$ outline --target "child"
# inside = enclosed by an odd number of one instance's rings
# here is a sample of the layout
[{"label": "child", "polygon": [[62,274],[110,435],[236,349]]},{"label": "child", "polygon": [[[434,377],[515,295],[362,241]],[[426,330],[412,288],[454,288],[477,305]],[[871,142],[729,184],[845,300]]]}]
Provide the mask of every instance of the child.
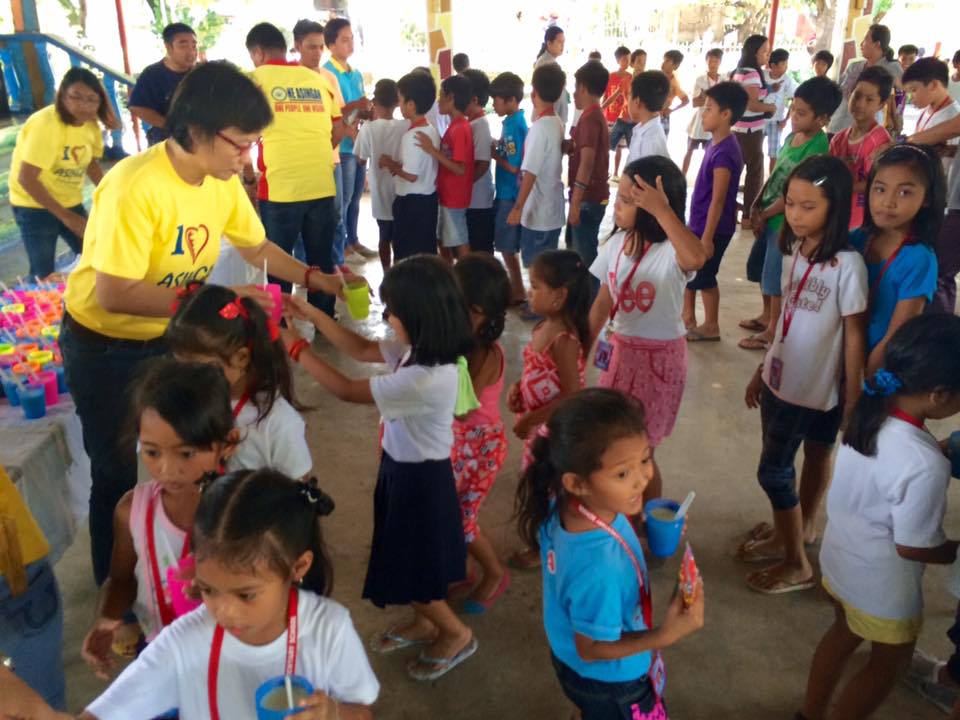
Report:
[{"label": "child", "polygon": [[498,341],[504,329],[510,298],[510,284],[504,268],[490,255],[470,254],[455,265],[455,276],[469,310],[474,340],[472,349],[468,357],[471,379],[480,407],[465,416],[454,420],[454,445],[451,459],[463,516],[463,527],[469,556],[481,567],[482,576],[464,606],[464,611],[470,614],[480,614],[490,608],[509,586],[511,578],[500,563],[490,539],[482,533],[478,523],[478,515],[481,504],[487,496],[507,456],[508,443],[500,412],[500,401],[504,385],[505,365],[504,352]]},{"label": "child", "polygon": [[662,124],[658,121],[671,87],[669,78],[661,71],[645,71],[635,76],[631,83],[631,94],[628,105],[631,118],[635,123],[630,142],[627,163],[651,155],[661,155],[669,158],[666,137]]},{"label": "child", "polygon": [[[739,181],[744,165],[740,145],[733,134],[732,127],[746,111],[748,94],[739,83],[724,81],[706,90],[701,120],[704,131],[711,134],[712,138],[699,169],[692,197],[689,228],[701,238],[707,259],[695,276],[687,285],[683,303],[683,323],[688,330],[687,339],[691,341],[719,340],[719,293],[717,276],[722,259],[736,229],[736,210]],[[697,290],[702,293],[705,315],[703,324],[697,326],[695,304]]]},{"label": "child", "polygon": [[919,50],[917,46],[912,44],[908,44],[901,46],[898,50],[898,60],[904,72],[910,68],[917,60],[919,54]]},{"label": "child", "polygon": [[[960,115],[960,107],[948,93],[949,71],[946,63],[934,57],[919,59],[907,69],[902,78],[903,85],[912,98],[913,104],[923,111],[917,121],[915,132],[920,133]],[[944,172],[949,172],[950,164],[957,151],[957,144],[960,140],[951,139],[942,149]]]},{"label": "child", "polygon": [[960,50],[957,50],[952,57],[951,64],[953,72],[950,74],[949,83],[949,91],[951,96],[955,101],[960,102]]},{"label": "child", "polygon": [[492,137],[485,109],[489,99],[490,81],[486,73],[475,69],[466,69],[463,74],[471,84],[471,100],[467,107],[467,113],[472,133],[474,154],[473,177],[473,185],[470,205],[466,213],[470,251],[493,254],[495,229],[494,184],[491,170],[492,148]]},{"label": "child", "polygon": [[706,53],[707,72],[696,79],[693,94],[692,104],[695,109],[688,127],[688,145],[682,167],[682,174],[686,177],[694,151],[698,148],[706,149],[710,145],[711,134],[702,128],[702,115],[706,97],[705,92],[720,81],[719,69],[723,56],[723,50],[719,48],[713,48]]},{"label": "child", "polygon": [[111,651],[115,631],[121,627],[125,615],[133,609],[148,644],[153,642],[162,629],[177,617],[173,592],[183,592],[168,585],[168,571],[177,572],[190,550],[190,533],[200,498],[199,485],[208,474],[217,474],[237,441],[230,407],[229,386],[219,368],[207,364],[178,362],[170,358],[154,360],[146,366],[133,388],[132,417],[143,463],[150,480],[139,484],[121,498],[114,512],[115,531],[110,573],[101,590],[96,620],[83,641],[82,656],[103,679],[115,664]]},{"label": "child", "polygon": [[865,187],[869,202],[862,229],[850,235],[850,243],[863,254],[869,275],[870,297],[867,333],[867,374],[871,375],[880,368],[886,343],[903,323],[922,312],[936,290],[937,264],[931,245],[938,236],[943,219],[945,200],[945,185],[939,159],[930,147],[905,144],[892,147],[877,157]]},{"label": "child", "polygon": [[653,474],[645,492],[645,500],[661,497],[662,479],[652,453],[671,434],[683,395],[687,368],[685,330],[682,319],[684,288],[708,257],[698,237],[685,226],[686,182],[676,165],[667,158],[653,156],[629,163],[619,184],[615,211],[616,225],[619,230],[604,244],[590,271],[600,282],[600,290],[590,312],[591,335],[596,339],[606,324],[607,330],[596,351],[595,365],[602,370],[597,385],[617,389],[639,400],[644,408]]},{"label": "child", "polygon": [[[758,592],[773,595],[814,588],[816,580],[803,546],[816,540],[815,515],[827,483],[830,454],[843,418],[849,414],[859,393],[864,353],[864,315],[867,305],[866,269],[858,252],[848,248],[847,231],[852,181],[841,160],[822,154],[805,160],[792,171],[785,188],[786,224],[781,237],[781,251],[790,259],[784,263],[782,287],[786,300],[773,344],[746,389],[747,408],[760,407],[763,445],[757,476],[773,507],[774,529],[759,524],[738,550],[738,557],[745,562],[779,561],[747,576],[747,586]],[[797,496],[794,463],[799,444],[805,445],[801,485],[802,499]]]},{"label": "child", "polygon": [[812,64],[814,71],[816,77],[825,77],[831,68],[834,62],[834,55],[828,50],[820,50],[812,57]]},{"label": "child", "polygon": [[245,470],[213,480],[201,493],[190,540],[196,560],[194,583],[205,605],[166,628],[99,698],[90,704],[79,720],[103,720],[157,717],[177,707],[180,717],[251,720],[256,717],[253,693],[263,683],[284,674],[299,674],[312,684],[316,691],[300,703],[303,718],[369,719],[380,688],[346,608],[326,597],[333,579],[320,528],[320,517],[330,512],[329,500],[314,488],[270,470]]},{"label": "child", "polygon": [[501,255],[510,279],[513,305],[523,305],[526,297],[519,260],[521,230],[519,225],[511,225],[506,221],[517,198],[520,182],[521,166],[528,129],[524,113],[519,107],[524,95],[523,80],[513,73],[505,72],[497,76],[491,84],[490,91],[495,112],[503,119],[500,139],[493,151],[493,159],[496,163],[495,184],[496,191],[495,248]]},{"label": "child", "polygon": [[585,265],[590,266],[597,255],[599,229],[609,200],[609,132],[600,107],[600,96],[607,83],[608,71],[599,63],[592,61],[579,68],[575,74],[574,104],[582,113],[572,133],[573,148],[569,163],[568,185],[570,189],[570,203],[568,221],[572,229],[573,248],[579,253]]},{"label": "child", "polygon": [[702,585],[698,580],[689,606],[685,605],[682,593],[675,592],[660,627],[653,626],[650,580],[639,540],[628,518],[642,511],[644,491],[653,473],[650,449],[645,431],[643,410],[636,401],[609,389],[589,389],[565,401],[550,420],[547,433],[536,439],[533,462],[523,475],[516,498],[521,536],[532,546],[539,546],[542,559],[544,623],[555,672],[565,695],[577,706],[584,718],[626,718],[650,720],[667,718],[662,698],[664,673],[660,652],[703,626],[704,600]]},{"label": "child", "polygon": [[508,225],[521,227],[521,256],[524,267],[530,267],[536,257],[544,251],[557,248],[561,229],[565,222],[563,187],[561,178],[562,146],[565,132],[563,123],[555,113],[554,106],[564,92],[566,75],[555,62],[539,66],[534,72],[532,80],[532,98],[535,116],[524,145],[521,169],[523,174],[516,201],[507,218]]},{"label": "child", "polygon": [[781,47],[771,52],[766,73],[766,80],[773,90],[767,95],[767,102],[774,102],[776,110],[771,118],[766,120],[765,131],[767,140],[769,163],[769,171],[772,175],[781,145],[780,140],[781,133],[786,125],[789,104],[793,97],[796,89],[796,82],[787,72],[789,57],[789,52]]},{"label": "child", "polygon": [[631,54],[630,59],[630,63],[633,73],[633,77],[645,71],[645,67],[647,58],[647,52],[642,49],[636,49]]},{"label": "child", "polygon": [[750,350],[765,350],[774,337],[779,320],[782,267],[782,255],[779,249],[779,239],[784,221],[784,205],[783,192],[787,178],[795,167],[807,157],[828,153],[829,142],[823,130],[842,101],[842,91],[837,84],[826,78],[811,78],[797,88],[790,112],[793,133],[789,134],[778,156],[773,170],[749,215],[759,252],[751,251],[751,260],[754,267],[758,256],[763,257],[760,275],[760,286],[765,314],[769,317],[768,325],[763,331],[740,340],[739,347]]},{"label": "child", "polygon": [[958,541],[945,538],[943,527],[951,465],[924,422],[954,416],[960,408],[960,317],[930,315],[910,320],[897,331],[886,349],[882,368],[868,380],[848,422],[836,463],[827,503],[828,518],[820,554],[824,588],[831,597],[835,618],[813,655],[801,718],[822,718],[852,655],[864,640],[872,643],[868,661],[842,686],[830,717],[868,717],[883,701],[908,667],[923,620],[922,579],[926,563],[951,564],[956,560]]},{"label": "child", "polygon": [[[670,114],[686,106],[689,102],[689,97],[680,86],[676,73],[684,58],[683,53],[678,50],[669,50],[664,55],[661,69],[670,81],[670,88],[661,111],[661,122],[665,136],[669,135],[670,127]],[[672,107],[673,101],[679,97],[681,101],[676,107]]]},{"label": "child", "polygon": [[[618,46],[613,54],[619,68],[609,74],[608,83],[604,91],[602,108],[607,122],[610,127],[614,126],[621,115],[629,88],[629,82],[632,77],[630,70],[630,50],[624,46]],[[622,89],[625,80],[628,84],[626,93]]]},{"label": "child", "polygon": [[377,162],[383,154],[394,157],[399,155],[402,135],[411,127],[407,119],[394,119],[393,115],[399,102],[398,86],[393,80],[383,79],[376,83],[372,103],[373,120],[361,124],[354,146],[356,156],[365,161],[373,160],[375,165],[368,174],[373,214],[379,229],[379,256],[383,272],[390,268],[394,226],[393,205],[396,195],[395,183],[390,171]]},{"label": "child", "polygon": [[858,229],[863,223],[866,201],[866,182],[877,152],[891,143],[891,137],[884,127],[877,122],[876,116],[889,98],[893,84],[893,77],[880,65],[867,68],[861,73],[848,102],[849,111],[853,119],[853,125],[837,133],[831,140],[829,148],[831,154],[842,159],[846,163],[854,177],[854,195],[850,219],[850,230]]},{"label": "child", "polygon": [[395,262],[418,253],[436,254],[438,209],[436,186],[438,161],[423,149],[418,139],[421,132],[430,137],[431,146],[439,145],[440,137],[435,128],[427,122],[425,115],[431,108],[436,96],[436,84],[429,73],[415,71],[402,77],[397,84],[402,117],[410,122],[410,127],[401,138],[398,160],[386,152],[381,155],[377,166],[387,169],[394,178],[396,196],[393,207],[394,226],[393,231],[393,253]]},{"label": "child", "polygon": [[283,330],[291,358],[342,401],[377,405],[382,415],[382,453],[374,499],[374,532],[363,596],[381,609],[387,605],[411,605],[415,615],[411,621],[388,629],[373,640],[372,648],[383,655],[410,646],[423,646],[419,657],[408,665],[409,676],[422,681],[434,681],[473,656],[479,644],[470,629],[459,620],[446,602],[449,585],[464,580],[466,553],[461,512],[451,462],[454,410],[460,403],[458,387],[471,387],[467,361],[461,358],[469,349],[471,333],[468,311],[449,265],[437,258],[414,257],[393,266],[385,277],[380,291],[395,340],[376,343],[318,315],[300,299],[286,299],[286,308],[294,317],[311,320],[337,349],[362,362],[387,363],[394,372],[369,378],[350,379],[326,363],[293,330]]},{"label": "child", "polygon": [[443,256],[449,260],[461,257],[469,251],[469,242],[466,212],[470,204],[474,175],[474,160],[473,139],[470,124],[465,114],[472,95],[471,82],[465,77],[459,75],[446,78],[442,83],[438,102],[440,112],[450,117],[450,124],[439,145],[434,143],[430,134],[421,130],[417,134],[417,146],[439,163],[437,178],[437,190],[439,202],[439,218],[437,230]]},{"label": "child", "polygon": [[228,381],[233,415],[240,433],[239,441],[226,466],[228,470],[270,468],[296,478],[307,478],[314,464],[305,437],[305,425],[293,396],[291,372],[277,326],[253,300],[239,297],[232,289],[214,285],[203,285],[182,297],[165,334],[166,343],[179,360],[210,363],[220,366]]}]

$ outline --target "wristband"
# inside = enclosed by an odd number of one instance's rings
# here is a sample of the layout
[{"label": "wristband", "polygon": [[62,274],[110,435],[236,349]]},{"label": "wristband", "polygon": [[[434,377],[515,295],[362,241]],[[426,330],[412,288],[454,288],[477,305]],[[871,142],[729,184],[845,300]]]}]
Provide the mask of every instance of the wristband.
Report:
[{"label": "wristband", "polygon": [[300,338],[291,346],[288,352],[289,356],[294,362],[298,362],[302,351],[309,346],[309,342],[305,338]]},{"label": "wristband", "polygon": [[305,271],[304,276],[304,287],[310,292],[310,286],[309,281],[311,274],[322,271],[318,266],[308,266]]},{"label": "wristband", "polygon": [[574,183],[574,187],[582,190],[586,191],[588,188],[587,184],[579,181],[575,181]]}]

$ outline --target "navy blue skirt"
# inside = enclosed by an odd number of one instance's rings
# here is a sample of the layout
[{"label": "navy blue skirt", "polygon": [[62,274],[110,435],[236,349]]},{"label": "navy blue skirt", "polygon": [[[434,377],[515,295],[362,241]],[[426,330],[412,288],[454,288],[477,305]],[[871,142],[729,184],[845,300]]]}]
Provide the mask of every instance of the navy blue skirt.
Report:
[{"label": "navy blue skirt", "polygon": [[374,498],[374,532],[363,597],[379,607],[445,600],[449,584],[464,580],[466,575],[466,547],[463,531],[461,510],[450,460],[433,460],[416,463],[396,462],[384,451],[380,464]]}]

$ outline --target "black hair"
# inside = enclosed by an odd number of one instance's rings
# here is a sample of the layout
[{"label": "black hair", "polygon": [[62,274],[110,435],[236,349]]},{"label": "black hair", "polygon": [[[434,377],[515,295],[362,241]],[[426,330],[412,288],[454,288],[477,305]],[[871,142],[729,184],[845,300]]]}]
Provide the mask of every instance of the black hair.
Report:
[{"label": "black hair", "polygon": [[943,61],[935,57],[919,58],[904,71],[901,81],[904,84],[911,82],[919,82],[925,85],[936,80],[940,82],[945,88],[949,86],[949,66]]},{"label": "black hair", "polygon": [[179,84],[173,96],[166,118],[165,126],[171,137],[186,151],[193,152],[193,139],[190,133],[191,128],[203,139],[212,139],[217,132],[233,126],[243,133],[259,133],[273,121],[272,111],[263,93],[249,77],[227,61],[211,61],[199,65],[188,73]]},{"label": "black hair", "polygon": [[768,43],[768,38],[760,34],[756,34],[748,37],[744,42],[738,62],[737,68],[749,68],[754,70],[758,73],[761,85],[765,90],[767,86],[763,72],[757,59],[757,53],[764,44]]},{"label": "black hair", "polygon": [[387,271],[380,289],[380,295],[388,311],[399,319],[409,338],[412,349],[409,364],[429,366],[455,363],[458,357],[465,354],[471,344],[472,332],[467,308],[450,266],[437,256],[417,255],[401,261]]},{"label": "black hair", "polygon": [[678,50],[674,49],[668,51],[664,53],[664,59],[670,60],[676,67],[680,66],[684,58],[684,54]]},{"label": "black hair", "polygon": [[329,47],[336,43],[339,33],[343,29],[351,26],[350,20],[342,17],[338,17],[328,21],[323,30],[325,45]]},{"label": "black hair", "polygon": [[577,252],[570,250],[548,250],[537,256],[532,263],[531,271],[550,288],[555,290],[566,289],[568,294],[562,311],[564,319],[568,325],[574,328],[581,343],[581,352],[587,353],[592,339],[589,322],[589,315],[592,298],[592,283],[589,271]]},{"label": "black hair", "polygon": [[868,177],[865,193],[867,200],[865,204],[863,228],[868,238],[879,231],[873,220],[869,201],[873,184],[878,173],[886,167],[894,165],[906,165],[911,167],[920,177],[925,189],[925,201],[913,220],[911,231],[914,240],[930,246],[939,236],[946,204],[946,183],[942,162],[934,149],[930,146],[907,143],[901,143],[889,147],[876,157]]},{"label": "black hair", "polygon": [[588,53],[588,60],[596,61],[600,61],[602,59],[602,55],[599,51],[595,50]]},{"label": "black hair", "polygon": [[635,49],[631,54],[631,64],[635,63],[637,58],[641,56],[646,56],[647,52],[642,49]]},{"label": "black hair", "polygon": [[397,90],[402,100],[413,100],[418,115],[423,115],[430,111],[436,99],[437,93],[436,84],[432,74],[415,71],[401,77],[397,84]]},{"label": "black hair", "polygon": [[534,90],[541,99],[548,103],[555,103],[562,95],[566,81],[566,75],[558,63],[547,63],[534,70],[531,82]]},{"label": "black hair", "polygon": [[547,50],[548,44],[554,41],[558,35],[563,34],[563,30],[555,25],[547,28],[544,34],[544,39],[540,49],[537,55],[538,60]]},{"label": "black hair", "polygon": [[58,87],[55,99],[55,110],[61,121],[70,126],[77,121],[67,107],[65,96],[68,88],[74,84],[81,83],[98,96],[99,102],[97,113],[97,117],[107,128],[114,129],[121,126],[115,114],[104,87],[96,75],[87,68],[79,67],[72,67],[64,75]]},{"label": "black hair", "polygon": [[598,60],[590,60],[578,69],[575,73],[574,77],[576,82],[586,88],[590,95],[599,97],[603,95],[606,89],[609,79],[609,72]]},{"label": "black hair", "polygon": [[889,97],[893,88],[893,77],[887,70],[879,65],[870,67],[866,67],[860,74],[857,79],[857,84],[864,82],[874,85],[877,89],[881,101],[885,102]]},{"label": "black hair", "polygon": [[723,58],[724,52],[722,48],[713,48],[708,50],[706,54],[706,58],[715,57],[721,59]]},{"label": "black hair", "polygon": [[631,82],[631,98],[640,100],[649,112],[657,113],[662,110],[670,91],[670,80],[661,70],[648,70],[635,75]]},{"label": "black hair", "polygon": [[828,50],[823,49],[817,52],[813,57],[813,63],[820,61],[826,63],[828,72],[834,63],[835,59],[833,54]]},{"label": "black hair", "polygon": [[547,423],[547,434],[537,436],[532,447],[533,460],[523,473],[515,497],[514,516],[517,520],[520,537],[531,547],[539,547],[539,530],[553,512],[558,512],[567,498],[562,479],[565,473],[573,473],[584,482],[601,466],[604,453],[617,441],[647,434],[642,404],[628,395],[612,389],[591,388],[582,390],[563,400]]},{"label": "black hair", "polygon": [[740,83],[729,81],[723,81],[707,89],[704,94],[715,102],[721,111],[727,110],[731,112],[730,126],[732,126],[742,118],[749,102],[749,95]]},{"label": "black hair", "polygon": [[524,98],[524,84],[522,79],[514,73],[510,72],[503,72],[496,76],[490,85],[489,94],[493,97],[497,97],[505,99],[515,99],[519,104]]},{"label": "black hair", "polygon": [[186,24],[181,22],[174,22],[165,26],[162,32],[162,38],[165,45],[169,45],[173,43],[175,36],[179,34],[190,34],[196,36],[196,34],[193,28]]},{"label": "black hair", "polygon": [[[632,161],[624,168],[622,177],[628,177],[635,184],[635,176],[639,175],[642,180],[652,186],[656,187],[656,178],[660,177],[670,206],[681,222],[685,221],[687,186],[686,180],[682,172],[670,158],[658,155],[651,155]],[[621,229],[634,232],[636,236],[632,257],[639,257],[643,243],[657,243],[667,240],[667,235],[654,216],[642,208],[638,208],[634,227]]]},{"label": "black hair", "polygon": [[324,541],[320,518],[332,511],[332,500],[314,486],[294,480],[275,470],[260,469],[237,471],[215,479],[204,488],[196,511],[191,539],[193,552],[198,562],[213,559],[231,569],[250,572],[261,562],[266,563],[270,570],[285,579],[292,579],[293,564],[307,551],[313,551],[313,562],[301,581],[300,587],[324,596],[332,590],[333,572]]},{"label": "black hair", "polygon": [[452,64],[453,68],[456,73],[461,73],[470,68],[470,61],[468,55],[465,53],[455,53],[452,58]]},{"label": "black hair", "polygon": [[888,60],[893,60],[893,51],[890,46],[891,32],[887,26],[880,24],[873,24],[868,29],[867,34],[873,42],[879,43],[884,53],[884,58]]},{"label": "black hair", "polygon": [[616,48],[614,52],[614,57],[618,60],[625,56],[629,56],[632,52],[625,46],[621,45]]},{"label": "black hair", "polygon": [[771,65],[777,64],[788,61],[790,55],[789,51],[783,48],[776,48],[770,54],[768,64]]},{"label": "black hair", "polygon": [[442,95],[451,95],[454,106],[461,113],[465,112],[472,98],[472,86],[469,79],[460,75],[454,75],[445,79],[441,82],[440,91]]},{"label": "black hair", "polygon": [[862,455],[871,457],[877,454],[877,434],[890,413],[896,397],[924,394],[940,391],[951,393],[960,392],[960,317],[950,314],[924,314],[910,319],[896,331],[884,349],[883,369],[864,383],[865,392],[861,394],[850,415],[843,438],[843,443]]},{"label": "black hair", "polygon": [[[809,259],[810,264],[826,263],[832,260],[839,251],[849,248],[849,227],[853,190],[853,177],[845,162],[834,156],[823,154],[809,157],[796,166],[788,177],[783,190],[783,198],[786,200],[790,185],[795,180],[802,180],[814,184],[829,202],[829,209],[821,241]],[[788,222],[784,222],[778,243],[784,255],[792,255],[798,239]]]},{"label": "black hair", "polygon": [[[174,354],[190,356],[214,356],[226,362],[239,350],[246,348],[250,353],[247,382],[250,400],[258,409],[258,422],[269,414],[278,395],[297,407],[293,396],[290,366],[281,340],[271,341],[268,316],[255,300],[239,297],[233,289],[213,284],[204,284],[182,298],[164,334],[165,341]],[[246,319],[239,313],[238,300],[247,313]],[[238,313],[222,312],[230,306],[236,308]]]},{"label": "black hair", "polygon": [[468,310],[479,308],[486,320],[485,324],[474,333],[475,345],[486,350],[499,339],[505,329],[506,315],[511,299],[511,288],[508,276],[502,265],[492,255],[485,253],[470,253],[457,262],[453,270]]},{"label": "black hair", "polygon": [[380,79],[375,85],[373,96],[373,102],[385,108],[395,108],[399,102],[399,96],[396,82],[390,79]]},{"label": "black hair", "polygon": [[897,52],[898,56],[906,54],[919,55],[919,49],[916,45],[912,44],[905,44],[900,46]]},{"label": "black hair", "polygon": [[248,50],[255,48],[259,48],[263,50],[270,50],[286,52],[287,48],[286,40],[280,29],[270,23],[263,22],[253,26],[246,36],[245,45]]},{"label": "black hair", "polygon": [[952,64],[957,65],[955,64],[960,64],[960,50],[957,50],[954,54],[952,60]]},{"label": "black hair", "polygon": [[809,105],[816,117],[832,116],[843,101],[842,91],[838,84],[826,77],[819,77],[815,76],[805,81],[798,86],[793,97],[801,99]]},{"label": "black hair", "polygon": [[317,21],[306,19],[301,19],[293,26],[293,37],[295,43],[299,43],[307,36],[311,34],[323,34],[324,26]]},{"label": "black hair", "polygon": [[484,108],[489,101],[490,93],[490,80],[486,73],[480,70],[468,68],[462,72],[462,76],[469,80],[471,99],[476,98],[479,107]]}]

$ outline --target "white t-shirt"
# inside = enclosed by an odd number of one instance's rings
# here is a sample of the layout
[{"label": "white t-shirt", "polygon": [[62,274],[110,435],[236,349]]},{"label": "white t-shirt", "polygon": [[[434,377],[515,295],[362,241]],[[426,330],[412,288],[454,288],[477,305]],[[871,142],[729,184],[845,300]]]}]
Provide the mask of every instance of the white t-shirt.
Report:
[{"label": "white t-shirt", "polygon": [[[863,312],[867,309],[867,271],[861,255],[853,249],[839,252],[831,262],[816,265],[809,274],[798,299],[786,339],[782,342],[785,318],[794,307],[794,295],[809,266],[796,243],[792,256],[784,256],[782,266],[782,296],[783,308],[774,339],[764,361],[763,380],[775,395],[788,403],[817,410],[828,411],[838,405],[840,377],[844,366],[843,318]],[[780,369],[771,376],[775,360]]]},{"label": "white t-shirt", "polygon": [[[475,162],[488,161],[492,159],[491,150],[492,136],[488,120],[485,116],[469,121],[473,135],[474,155]],[[491,163],[486,173],[474,182],[469,209],[487,209],[493,207],[494,195],[494,186]]]},{"label": "white t-shirt", "polygon": [[415,365],[403,366],[410,352],[410,347],[396,342],[385,341],[380,343],[381,352],[392,373],[373,377],[370,381],[371,393],[382,416],[384,429],[381,447],[396,461],[412,463],[449,458],[453,442],[452,428],[458,389],[458,367],[454,364],[431,366]]},{"label": "white t-shirt", "polygon": [[[259,410],[252,400],[246,403],[236,420],[236,425],[241,433],[241,440],[226,463],[228,471],[269,468],[280,472],[294,479],[298,479],[310,473],[313,463],[309,448],[305,438],[305,423],[300,415],[285,398],[277,396],[270,412],[258,424],[256,420]],[[231,401],[232,408],[236,406],[236,401]]]},{"label": "white t-shirt", "polygon": [[399,176],[394,176],[395,190],[397,196],[404,196],[410,194],[430,195],[436,192],[436,181],[438,166],[436,159],[429,155],[420,148],[416,140],[418,132],[424,132],[429,135],[431,140],[436,147],[440,147],[440,136],[435,128],[429,124],[418,127],[412,127],[403,133],[400,144],[399,161],[404,172],[417,176],[417,181],[409,182]]},{"label": "white t-shirt", "polygon": [[822,541],[820,560],[823,575],[839,597],[871,615],[892,619],[912,619],[922,615],[922,580],[925,564],[904,559],[897,554],[896,545],[921,548],[937,547],[945,541],[942,524],[946,509],[950,465],[931,434],[899,419],[888,418],[878,433],[876,457],[865,457],[844,444],[837,453],[833,478],[827,500],[828,521]]},{"label": "white t-shirt", "polygon": [[625,336],[656,340],[673,340],[685,335],[685,328],[681,318],[685,286],[696,273],[683,271],[678,264],[674,247],[668,240],[652,244],[633,274],[628,290],[625,284],[637,261],[623,253],[627,233],[621,230],[599,247],[597,257],[589,269],[591,273],[607,286],[615,305],[622,294],[613,323],[614,332]]},{"label": "white t-shirt", "polygon": [[[178,707],[180,720],[199,720],[210,718],[207,682],[211,644],[216,623],[203,605],[165,628],[137,659],[127,667],[105,692],[87,707],[87,711],[100,720],[124,720],[155,717]],[[339,702],[369,705],[376,701],[379,685],[347,610],[335,601],[301,589],[298,604],[298,640],[296,673]],[[224,634],[218,677],[218,707],[220,717],[232,720],[256,720],[255,692],[262,683],[283,674],[288,637],[285,630],[275,641],[263,646],[246,645],[228,633]]]},{"label": "white t-shirt", "polygon": [[950,95],[956,102],[960,102],[960,81],[956,81],[953,77],[953,73],[951,73],[949,80],[948,91]]},{"label": "white t-shirt", "polygon": [[645,157],[653,155],[659,155],[670,158],[666,138],[659,116],[654,116],[644,123],[636,125],[633,130],[626,163]]},{"label": "white t-shirt", "polygon": [[[786,116],[786,107],[787,101],[793,97],[797,87],[797,83],[790,74],[785,74],[775,79],[770,76],[769,72],[765,70],[764,73],[766,83],[770,89],[763,102],[776,105],[776,111],[771,119],[777,121],[782,121]],[[775,91],[772,89],[778,84],[780,85],[779,89]]]},{"label": "white t-shirt", "polygon": [[562,179],[561,181],[562,145],[564,134],[564,125],[557,115],[547,115],[539,118],[531,125],[525,142],[521,170],[537,176],[533,188],[523,208],[521,216],[521,225],[531,230],[544,231],[560,228],[566,223]]},{"label": "white t-shirt", "polygon": [[354,152],[359,158],[370,161],[367,177],[369,177],[373,215],[376,220],[393,220],[392,205],[396,194],[394,179],[388,169],[379,167],[379,158],[384,154],[396,158],[400,153],[400,145],[403,134],[409,129],[410,123],[405,119],[378,119],[363,124],[360,129],[354,147]]},{"label": "white t-shirt", "polygon": [[[691,139],[700,140],[708,140],[712,138],[712,133],[703,130],[701,117],[702,119],[703,106],[699,106],[693,113],[688,127],[688,135]],[[718,75],[716,79],[712,79],[705,73],[696,79],[691,99],[693,99],[704,94],[708,89],[720,82],[722,78]]]},{"label": "white t-shirt", "polygon": [[[921,132],[952,119],[960,114],[960,105],[955,100],[933,113],[930,107],[924,109],[917,120],[915,133]],[[942,158],[945,175],[949,176],[954,158]],[[948,145],[960,146],[960,137],[955,137],[947,141]]]}]

